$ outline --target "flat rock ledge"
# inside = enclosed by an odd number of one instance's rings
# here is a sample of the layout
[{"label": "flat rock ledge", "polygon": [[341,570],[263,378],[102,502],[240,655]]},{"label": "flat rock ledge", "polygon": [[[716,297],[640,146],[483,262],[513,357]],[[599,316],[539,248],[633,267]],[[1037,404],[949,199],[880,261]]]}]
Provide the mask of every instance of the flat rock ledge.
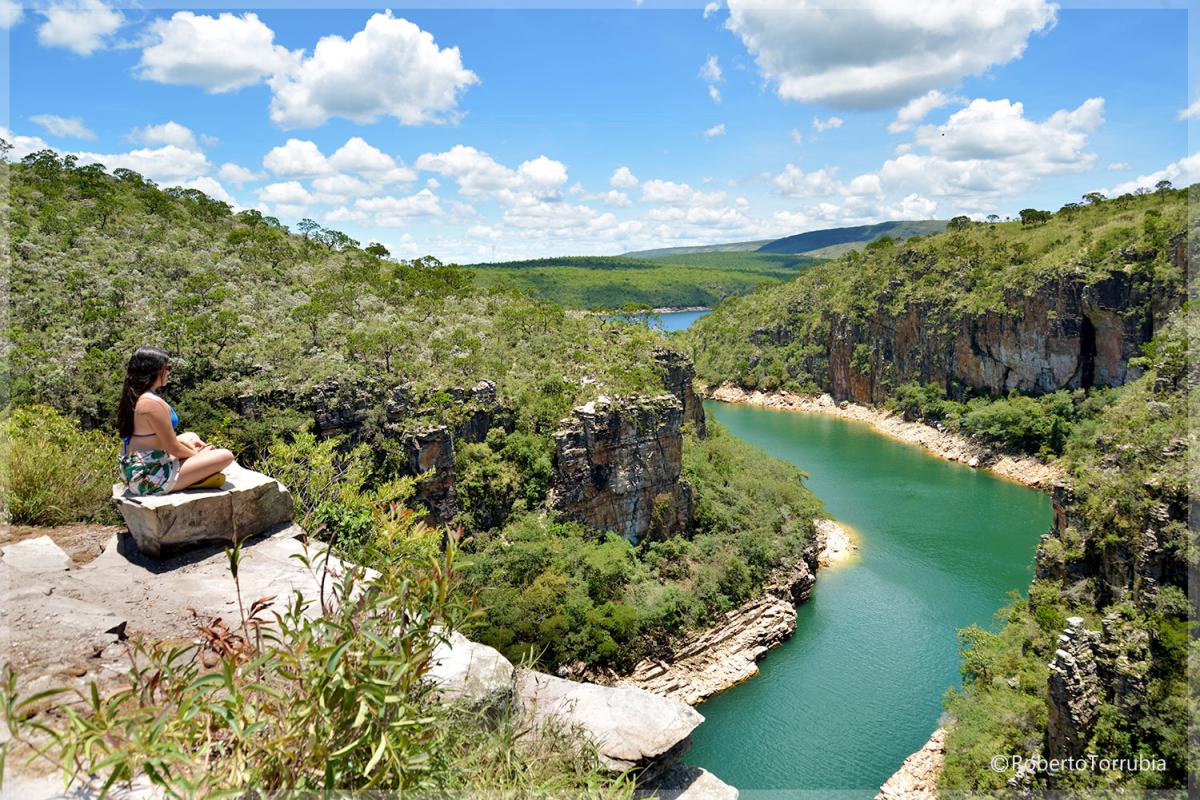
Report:
[{"label": "flat rock ledge", "polygon": [[938,800],[937,784],[944,762],[946,728],[937,728],[922,748],[908,757],[897,772],[892,775],[883,785],[873,800]]},{"label": "flat rock ledge", "polygon": [[[99,557],[85,564],[76,564],[47,537],[5,545],[0,554],[0,628],[6,635],[0,660],[18,669],[22,694],[61,685],[81,689],[94,679],[105,692],[121,685],[129,666],[123,640],[134,637],[174,640],[190,637],[196,617],[236,619],[239,609],[223,546],[205,545],[162,560],[146,556],[127,533],[109,537]],[[575,730],[595,743],[601,763],[613,772],[638,769],[638,793],[677,800],[732,800],[738,793],[708,772],[680,764],[677,759],[690,747],[690,734],[704,718],[686,704],[631,687],[611,687],[575,682],[531,670],[517,670],[499,651],[454,632],[434,650],[429,677],[442,699],[496,712],[511,708],[531,731],[548,724]],[[313,599],[321,592],[321,580],[294,556],[311,553],[305,531],[293,524],[282,524],[244,542],[239,577],[244,597],[275,597],[274,607],[282,609],[295,591]],[[6,776],[4,798],[88,797],[85,788],[74,785],[64,794],[60,777],[14,770]],[[140,778],[125,798],[150,798],[162,795]],[[344,568],[334,557],[329,565],[335,574]],[[319,614],[319,604],[313,603],[305,613]]]},{"label": "flat rock ledge", "polygon": [[595,743],[601,763],[615,771],[640,768],[659,775],[690,747],[690,733],[704,720],[703,716],[687,705],[637,688],[625,686],[610,687],[573,681],[522,668],[517,675],[517,691],[525,714],[533,725],[540,726],[553,722],[569,728],[577,727]]},{"label": "flat rock ledge", "polygon": [[707,628],[692,635],[673,647],[670,656],[664,659],[648,658],[641,661],[627,674],[584,672],[587,679],[610,685],[636,687],[657,695],[694,705],[713,695],[751,678],[758,673],[758,663],[770,650],[790,637],[796,629],[796,604],[806,600],[816,581],[808,560],[803,560],[775,578],[763,594],[726,613]]},{"label": "flat rock ledge", "polygon": [[140,551],[153,558],[162,558],[174,552],[203,543],[229,543],[259,534],[279,524],[292,521],[293,506],[290,492],[277,480],[234,463],[225,470],[227,481],[221,489],[187,489],[160,495],[138,496],[127,493],[123,484],[114,484],[112,497]]}]

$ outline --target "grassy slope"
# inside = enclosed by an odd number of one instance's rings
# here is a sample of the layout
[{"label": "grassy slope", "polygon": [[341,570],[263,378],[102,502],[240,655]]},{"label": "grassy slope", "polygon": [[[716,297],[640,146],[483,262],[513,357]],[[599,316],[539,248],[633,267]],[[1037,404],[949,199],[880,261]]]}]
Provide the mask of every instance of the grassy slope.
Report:
[{"label": "grassy slope", "polygon": [[743,294],[767,282],[788,280],[815,261],[811,258],[738,252],[707,252],[650,259],[624,257],[573,257],[468,265],[477,285],[486,288],[506,288],[522,290],[564,305],[588,308],[617,308],[630,304],[663,307],[708,306],[731,294]]}]

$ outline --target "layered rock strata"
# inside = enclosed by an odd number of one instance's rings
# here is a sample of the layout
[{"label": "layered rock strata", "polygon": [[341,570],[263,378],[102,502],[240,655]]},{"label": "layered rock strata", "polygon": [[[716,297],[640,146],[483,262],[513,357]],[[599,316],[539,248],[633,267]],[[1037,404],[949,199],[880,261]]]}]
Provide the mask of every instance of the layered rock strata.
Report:
[{"label": "layered rock strata", "polygon": [[[1149,274],[1115,270],[1102,280],[1089,284],[1081,275],[1056,279],[1027,294],[1013,292],[1004,298],[1003,310],[961,316],[947,326],[945,311],[912,304],[898,315],[879,310],[860,322],[840,316],[828,315],[828,373],[817,378],[835,398],[875,404],[886,398],[891,388],[911,381],[942,386],[953,394],[964,388],[1005,395],[1009,390],[1043,392],[1100,385],[1118,386],[1137,376],[1127,364],[1153,336],[1180,301],[1178,290],[1157,285]],[[787,328],[767,333],[777,337],[790,335]],[[1182,251],[1177,248],[1172,251],[1178,259]]]},{"label": "layered rock strata", "polygon": [[692,486],[681,478],[683,408],[678,398],[670,394],[649,398],[601,398],[574,409],[555,435],[556,461],[551,504],[569,518],[576,519],[592,531],[613,531],[636,542],[646,537],[663,539],[688,530],[692,519]]},{"label": "layered rock strata", "polygon": [[635,686],[658,695],[694,704],[757,675],[759,661],[773,648],[789,638],[796,629],[796,605],[807,600],[815,583],[820,547],[818,541],[805,550],[804,560],[777,575],[761,595],[726,613],[707,628],[682,640],[657,657],[643,659],[627,674],[605,673],[587,673],[588,679],[614,685]]},{"label": "layered rock strata", "polygon": [[667,390],[680,401],[683,411],[684,423],[690,423],[697,435],[703,437],[706,433],[706,418],[702,403],[702,399],[695,389],[695,369],[692,361],[685,356],[667,348],[657,348],[654,353],[655,361],[664,372],[664,384]]},{"label": "layered rock strata", "polygon": [[937,800],[938,796],[937,783],[943,767],[945,750],[944,744],[946,728],[937,728],[922,748],[906,758],[899,770],[886,781],[876,795],[874,800]]}]

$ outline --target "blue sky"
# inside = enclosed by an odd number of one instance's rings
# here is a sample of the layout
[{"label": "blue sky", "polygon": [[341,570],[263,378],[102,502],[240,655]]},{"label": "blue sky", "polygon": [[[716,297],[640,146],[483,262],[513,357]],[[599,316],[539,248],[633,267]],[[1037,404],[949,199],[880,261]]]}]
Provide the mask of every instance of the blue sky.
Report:
[{"label": "blue sky", "polygon": [[460,262],[573,254],[605,254],[652,247],[778,237],[806,230],[900,218],[1009,215],[1026,206],[1055,209],[1089,190],[1123,192],[1167,177],[1180,186],[1200,179],[1200,159],[1189,146],[1188,131],[1200,121],[1198,94],[1189,92],[1188,18],[1183,6],[1086,9],[1031,0],[861,1],[852,12],[831,3],[771,0],[575,9],[402,8],[304,9],[226,4],[194,11],[83,0],[24,7],[0,0],[0,25],[7,25],[10,76],[6,136],[18,157],[46,145],[107,166],[132,168],[164,185],[195,186],[238,207],[257,207],[291,225],[306,216],[364,241],[382,241],[400,258],[428,254]]}]

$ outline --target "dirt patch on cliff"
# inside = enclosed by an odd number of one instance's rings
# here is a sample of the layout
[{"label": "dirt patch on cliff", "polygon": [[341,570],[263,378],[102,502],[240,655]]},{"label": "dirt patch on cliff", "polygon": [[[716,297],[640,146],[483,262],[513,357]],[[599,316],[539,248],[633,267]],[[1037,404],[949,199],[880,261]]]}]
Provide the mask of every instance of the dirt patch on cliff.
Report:
[{"label": "dirt patch on cliff", "polygon": [[758,391],[747,391],[728,383],[706,391],[706,397],[724,402],[741,403],[780,410],[827,414],[867,424],[879,432],[909,443],[918,444],[937,456],[975,468],[987,469],[1000,476],[1034,488],[1047,488],[1062,476],[1057,467],[1030,456],[998,453],[963,436],[936,428],[921,422],[910,422],[889,411],[845,401],[837,402],[826,393],[816,397],[785,392],[766,393]]}]

